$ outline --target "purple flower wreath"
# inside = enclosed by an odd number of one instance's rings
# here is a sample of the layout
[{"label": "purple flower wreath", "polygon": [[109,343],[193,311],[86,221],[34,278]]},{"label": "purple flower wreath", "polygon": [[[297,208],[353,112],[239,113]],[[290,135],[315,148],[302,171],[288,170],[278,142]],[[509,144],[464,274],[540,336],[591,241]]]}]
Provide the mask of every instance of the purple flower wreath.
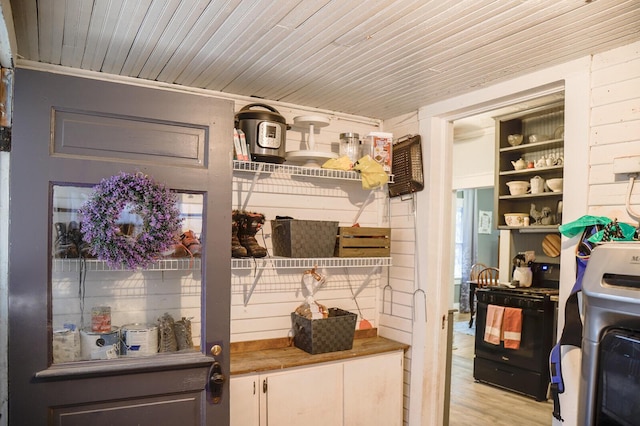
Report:
[{"label": "purple flower wreath", "polygon": [[[106,261],[109,266],[116,268],[124,265],[131,269],[144,268],[160,258],[162,253],[174,245],[173,237],[179,232],[181,222],[180,213],[176,205],[176,195],[144,174],[140,173],[133,174],[121,172],[122,173],[104,179],[94,187],[94,193],[79,211],[83,218],[81,229],[84,241],[88,242],[92,252],[98,259]],[[131,212],[142,217],[143,224],[136,236],[124,235],[116,222],[127,205],[131,207]]]}]

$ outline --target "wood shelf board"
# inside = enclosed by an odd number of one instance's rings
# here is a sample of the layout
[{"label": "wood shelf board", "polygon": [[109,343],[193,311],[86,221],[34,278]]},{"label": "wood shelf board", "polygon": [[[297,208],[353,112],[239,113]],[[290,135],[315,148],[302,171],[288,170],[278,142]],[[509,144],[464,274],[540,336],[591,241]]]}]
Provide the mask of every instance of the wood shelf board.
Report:
[{"label": "wood shelf board", "polygon": [[498,150],[501,154],[512,153],[520,153],[536,151],[553,148],[558,148],[563,146],[564,140],[562,139],[551,139],[549,140],[541,141],[533,143],[523,143],[517,146],[510,146],[502,147]]},{"label": "wood shelf board", "polygon": [[518,170],[503,170],[499,171],[499,176],[516,176],[523,175],[527,176],[539,174],[547,174],[551,172],[560,172],[560,178],[563,170],[563,165],[554,165],[556,166],[542,167],[529,168]]},{"label": "wood shelf board", "polygon": [[535,225],[515,227],[507,226],[503,225],[499,225],[497,229],[504,230],[509,230],[518,231],[521,233],[554,233],[559,232],[558,225],[539,226]]},{"label": "wood shelf board", "polygon": [[512,195],[500,195],[499,198],[501,200],[529,200],[538,198],[542,198],[562,196],[564,194],[561,192],[545,192],[538,194]]}]

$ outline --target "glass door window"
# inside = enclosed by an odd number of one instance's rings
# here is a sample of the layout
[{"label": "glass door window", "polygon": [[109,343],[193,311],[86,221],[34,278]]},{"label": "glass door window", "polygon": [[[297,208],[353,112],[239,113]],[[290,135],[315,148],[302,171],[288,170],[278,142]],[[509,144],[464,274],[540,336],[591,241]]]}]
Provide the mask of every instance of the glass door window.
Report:
[{"label": "glass door window", "polygon": [[[51,201],[51,275],[50,296],[51,351],[53,364],[153,356],[183,351],[199,351],[201,337],[202,299],[202,279],[200,246],[203,242],[203,217],[204,195],[200,193],[177,192],[177,204],[182,222],[173,247],[158,256],[158,260],[145,269],[131,269],[124,265],[118,267],[96,258],[82,237],[81,226],[83,219],[79,210],[92,194],[93,188],[71,185],[53,185]],[[135,239],[142,225],[142,218],[126,207],[117,220],[117,232]]]}]

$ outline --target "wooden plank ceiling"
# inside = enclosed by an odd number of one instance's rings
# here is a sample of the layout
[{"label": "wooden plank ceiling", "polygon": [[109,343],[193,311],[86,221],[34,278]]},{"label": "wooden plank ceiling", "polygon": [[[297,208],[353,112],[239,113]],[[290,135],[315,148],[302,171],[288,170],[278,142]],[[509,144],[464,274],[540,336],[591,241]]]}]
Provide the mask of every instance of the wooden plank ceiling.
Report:
[{"label": "wooden plank ceiling", "polygon": [[381,119],[389,118],[413,111],[422,106],[529,72],[640,40],[640,0],[200,0],[10,0],[18,45],[18,57],[22,59],[286,102]]}]

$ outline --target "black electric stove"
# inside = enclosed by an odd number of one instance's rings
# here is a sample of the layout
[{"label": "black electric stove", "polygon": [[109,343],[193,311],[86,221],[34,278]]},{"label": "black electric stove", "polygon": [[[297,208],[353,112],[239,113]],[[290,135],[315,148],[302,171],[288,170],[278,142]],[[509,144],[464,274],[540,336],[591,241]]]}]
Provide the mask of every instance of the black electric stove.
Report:
[{"label": "black electric stove", "polygon": [[[548,358],[554,340],[557,303],[551,297],[559,294],[559,264],[536,263],[532,265],[533,278],[531,287],[518,287],[512,288],[497,286],[478,289],[476,293],[478,302],[476,328],[474,368],[474,376],[476,380],[518,392],[532,397],[539,401],[546,401],[549,384]],[[484,337],[487,309],[489,305],[495,305],[522,309],[522,327],[520,347],[516,349],[505,348],[503,344],[495,345],[485,342]]]}]

